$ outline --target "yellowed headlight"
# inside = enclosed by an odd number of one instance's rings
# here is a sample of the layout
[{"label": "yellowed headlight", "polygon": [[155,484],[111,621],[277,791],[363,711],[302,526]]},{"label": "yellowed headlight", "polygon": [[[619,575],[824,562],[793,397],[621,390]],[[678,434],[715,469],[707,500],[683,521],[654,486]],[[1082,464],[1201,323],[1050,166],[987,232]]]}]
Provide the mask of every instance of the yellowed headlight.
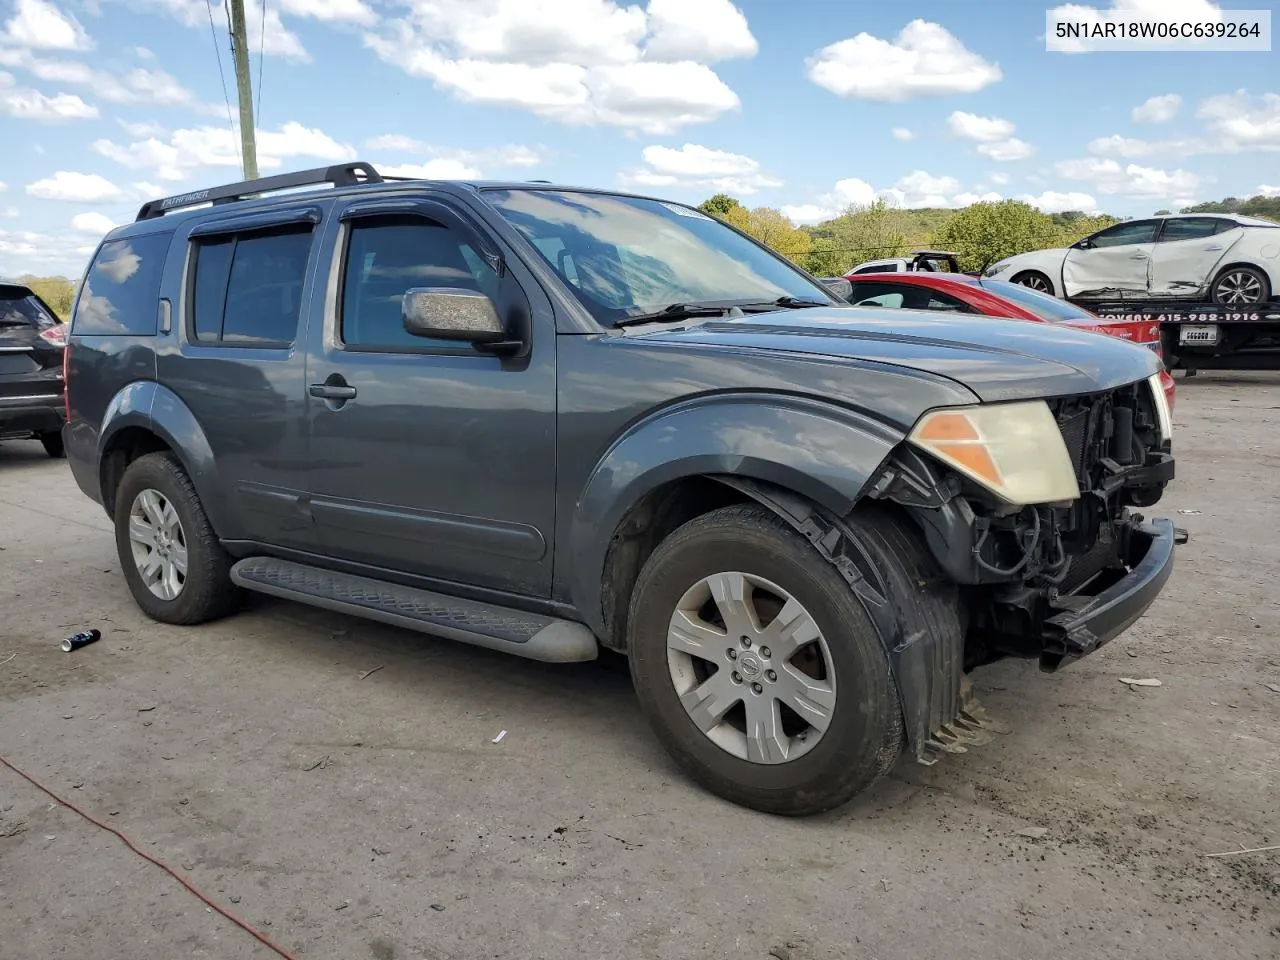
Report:
[{"label": "yellowed headlight", "polygon": [[939,459],[1009,503],[1019,505],[1059,502],[1078,499],[1079,489],[1074,469],[1061,432],[1047,405],[1042,400],[933,410],[922,416],[909,435],[910,442]]}]

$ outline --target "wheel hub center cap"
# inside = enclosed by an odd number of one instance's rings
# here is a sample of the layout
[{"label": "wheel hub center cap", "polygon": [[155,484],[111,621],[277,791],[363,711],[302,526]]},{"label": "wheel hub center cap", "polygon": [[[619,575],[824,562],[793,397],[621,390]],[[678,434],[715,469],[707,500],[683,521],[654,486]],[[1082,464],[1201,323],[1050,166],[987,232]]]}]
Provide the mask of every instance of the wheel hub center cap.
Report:
[{"label": "wheel hub center cap", "polygon": [[739,656],[737,663],[738,671],[746,680],[754,680],[759,678],[763,672],[763,667],[761,662],[755,654],[751,653],[744,653]]}]

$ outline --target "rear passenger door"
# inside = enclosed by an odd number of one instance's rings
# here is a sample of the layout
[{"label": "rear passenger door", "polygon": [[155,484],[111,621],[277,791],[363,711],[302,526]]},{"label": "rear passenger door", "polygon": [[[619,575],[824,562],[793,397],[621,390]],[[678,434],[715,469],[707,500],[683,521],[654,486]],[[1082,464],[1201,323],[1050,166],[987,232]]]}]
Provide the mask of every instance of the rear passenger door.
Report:
[{"label": "rear passenger door", "polygon": [[1243,230],[1231,221],[1221,218],[1186,216],[1166,219],[1153,249],[1150,292],[1153,297],[1195,298],[1203,293],[1228,249],[1238,240]]},{"label": "rear passenger door", "polygon": [[[326,235],[327,261],[332,269],[321,323],[313,322],[308,343],[311,449],[311,507],[331,557],[429,578],[542,598],[550,594],[555,502],[556,375],[554,317],[549,299],[513,252],[482,229],[454,219],[462,210],[438,198],[433,207],[416,200],[352,201]],[[477,290],[492,298],[501,317],[524,317],[532,341],[527,356],[516,358],[483,353],[463,343],[410,336],[403,327],[401,302],[408,288],[441,286]],[[505,269],[500,277],[476,245],[505,256]]]},{"label": "rear passenger door", "polygon": [[227,523],[220,532],[224,538],[310,551],[318,545],[306,503],[307,462],[305,352],[296,346],[300,320],[309,295],[306,279],[313,270],[313,235],[322,211],[318,206],[202,221],[188,234],[175,340],[163,341],[156,360],[160,379],[193,413],[211,447],[219,490],[225,491]]}]

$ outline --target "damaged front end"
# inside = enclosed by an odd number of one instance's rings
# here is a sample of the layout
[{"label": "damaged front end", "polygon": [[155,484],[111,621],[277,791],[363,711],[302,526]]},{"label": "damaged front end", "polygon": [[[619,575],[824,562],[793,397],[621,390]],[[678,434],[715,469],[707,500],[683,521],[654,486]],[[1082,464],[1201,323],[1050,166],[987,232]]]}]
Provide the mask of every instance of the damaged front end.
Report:
[{"label": "damaged front end", "polygon": [[936,560],[951,579],[962,586],[966,613],[965,670],[1008,655],[1035,658],[1048,671],[1094,651],[1127,629],[1151,605],[1172,572],[1175,531],[1170,520],[1146,520],[1132,509],[1155,504],[1174,475],[1167,409],[1162,409],[1151,381],[1141,381],[1113,391],[1047,401],[1073,466],[1080,495],[1071,501],[1013,506],[908,444],[899,448],[871,485],[869,496],[901,504],[921,528]]}]

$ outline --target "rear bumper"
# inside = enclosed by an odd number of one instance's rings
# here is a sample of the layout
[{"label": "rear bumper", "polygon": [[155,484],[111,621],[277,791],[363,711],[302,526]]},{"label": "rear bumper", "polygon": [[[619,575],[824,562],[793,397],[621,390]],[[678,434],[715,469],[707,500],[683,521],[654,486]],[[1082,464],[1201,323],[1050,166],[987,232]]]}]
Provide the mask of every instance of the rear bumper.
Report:
[{"label": "rear bumper", "polygon": [[1095,595],[1075,595],[1058,598],[1054,606],[1060,610],[1044,622],[1041,668],[1051,670],[1063,664],[1092,653],[1121,634],[1140,618],[1156,599],[1171,575],[1174,567],[1175,529],[1171,520],[1157,519],[1135,524],[1128,531],[1124,560],[1130,571],[1126,575]]},{"label": "rear bumper", "polygon": [[64,423],[64,408],[61,393],[56,394],[7,397],[0,397],[0,436],[12,434],[58,432]]}]

